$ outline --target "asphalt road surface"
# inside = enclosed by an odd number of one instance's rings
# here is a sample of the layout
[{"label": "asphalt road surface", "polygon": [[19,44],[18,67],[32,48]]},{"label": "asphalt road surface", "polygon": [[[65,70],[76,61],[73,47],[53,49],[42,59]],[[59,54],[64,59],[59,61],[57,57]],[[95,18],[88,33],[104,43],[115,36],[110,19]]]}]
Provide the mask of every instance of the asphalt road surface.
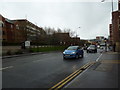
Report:
[{"label": "asphalt road surface", "polygon": [[35,55],[26,56],[10,58],[3,59],[2,70],[2,87],[5,88],[50,88],[62,80],[75,71],[85,64],[89,62],[97,60],[101,54],[98,50],[98,53],[86,53],[86,51],[84,51],[84,56],[83,58],[75,59],[71,59],[63,60],[62,53],[63,52],[54,52],[41,54]]}]

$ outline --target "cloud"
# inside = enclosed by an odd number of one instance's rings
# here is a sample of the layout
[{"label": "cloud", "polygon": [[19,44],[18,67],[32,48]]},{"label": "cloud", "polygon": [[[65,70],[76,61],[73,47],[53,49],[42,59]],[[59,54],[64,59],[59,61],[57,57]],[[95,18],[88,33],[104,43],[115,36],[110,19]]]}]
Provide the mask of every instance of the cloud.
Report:
[{"label": "cloud", "polygon": [[[84,39],[91,38],[95,38],[97,34],[98,35],[108,35],[109,28],[108,27],[109,23],[111,22],[110,18],[111,14],[111,3],[109,2],[104,3],[96,2],[63,2],[59,3],[53,2],[54,3],[44,2],[20,2],[22,3],[16,2],[2,2],[4,3],[0,3],[0,10],[1,14],[7,18],[12,19],[16,19],[25,18],[27,15],[27,19],[33,23],[37,23],[37,25],[42,27],[49,26],[51,27],[64,29],[65,28],[69,28],[77,32],[77,34],[82,38],[86,38]],[[115,2],[114,4],[114,9],[118,8],[117,7],[117,5]],[[82,28],[77,28],[80,27]]]}]

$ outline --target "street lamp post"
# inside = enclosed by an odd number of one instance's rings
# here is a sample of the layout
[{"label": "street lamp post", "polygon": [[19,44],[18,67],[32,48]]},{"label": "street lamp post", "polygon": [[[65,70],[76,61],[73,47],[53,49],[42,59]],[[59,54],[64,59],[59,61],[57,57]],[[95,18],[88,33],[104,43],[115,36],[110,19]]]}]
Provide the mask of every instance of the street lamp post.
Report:
[{"label": "street lamp post", "polygon": [[[77,31],[79,30],[76,30],[76,39],[77,37]],[[80,28],[82,27],[77,27]]]}]

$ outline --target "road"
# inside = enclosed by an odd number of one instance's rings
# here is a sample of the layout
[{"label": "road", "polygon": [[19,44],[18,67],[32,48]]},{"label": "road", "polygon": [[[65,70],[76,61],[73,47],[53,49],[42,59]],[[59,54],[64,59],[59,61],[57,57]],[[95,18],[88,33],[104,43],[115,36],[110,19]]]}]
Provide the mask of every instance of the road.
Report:
[{"label": "road", "polygon": [[63,60],[62,53],[63,52],[57,52],[45,53],[37,55],[24,56],[20,57],[9,58],[3,59],[2,70],[2,84],[3,88],[49,88],[53,86],[62,80],[75,71],[85,64],[89,62],[97,60],[98,58],[101,54],[100,52],[96,53],[86,53],[86,51],[84,51],[84,58],[75,59],[71,59]]}]

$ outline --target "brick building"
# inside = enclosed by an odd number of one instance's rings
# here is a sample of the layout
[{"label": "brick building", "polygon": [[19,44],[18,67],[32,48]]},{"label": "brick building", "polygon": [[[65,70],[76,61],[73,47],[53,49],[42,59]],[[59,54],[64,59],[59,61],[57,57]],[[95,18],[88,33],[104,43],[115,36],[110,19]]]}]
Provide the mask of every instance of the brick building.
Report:
[{"label": "brick building", "polygon": [[40,40],[40,39],[45,33],[45,31],[41,28],[34,24],[25,19],[22,19],[18,20],[13,20],[13,21],[16,26],[16,31],[15,29],[16,36],[15,34],[16,40],[15,38],[16,42],[22,42],[28,40],[32,42],[36,42],[36,40]]},{"label": "brick building", "polygon": [[72,37],[71,40],[71,45],[80,45],[80,38],[78,37]]},{"label": "brick building", "polygon": [[43,36],[44,38],[45,31],[41,28],[36,25],[25,19],[14,20],[10,20],[6,18],[4,18],[1,14],[0,16],[0,28],[1,36],[0,40],[4,43],[21,43],[27,40],[31,41],[32,42],[40,42],[40,40]]},{"label": "brick building", "polygon": [[112,40],[113,43],[120,42],[120,11],[115,11],[113,12],[112,13],[112,27],[113,31],[112,29],[113,38],[113,42]]},{"label": "brick building", "polygon": [[1,14],[0,17],[0,28],[2,35],[1,33],[2,37],[1,37],[3,42],[14,43],[15,41],[15,26],[13,22],[14,21],[8,20],[10,19],[4,18]]},{"label": "brick building", "polygon": [[69,33],[55,33],[54,36],[55,42],[61,45],[70,45],[70,39],[71,39],[69,35]]},{"label": "brick building", "polygon": [[110,36],[112,43],[112,44],[116,44],[116,51],[120,51],[120,0],[119,0],[118,5],[118,10],[113,12],[112,13],[112,25],[110,26],[110,30],[111,38]]},{"label": "brick building", "polygon": [[111,45],[113,41],[113,33],[112,28],[112,24],[109,24],[109,32],[110,34],[109,39]]},{"label": "brick building", "polygon": [[80,43],[80,38],[78,37],[73,37],[71,38],[69,34],[70,33],[55,33],[55,37],[54,38],[56,43],[60,45],[79,45]]}]

